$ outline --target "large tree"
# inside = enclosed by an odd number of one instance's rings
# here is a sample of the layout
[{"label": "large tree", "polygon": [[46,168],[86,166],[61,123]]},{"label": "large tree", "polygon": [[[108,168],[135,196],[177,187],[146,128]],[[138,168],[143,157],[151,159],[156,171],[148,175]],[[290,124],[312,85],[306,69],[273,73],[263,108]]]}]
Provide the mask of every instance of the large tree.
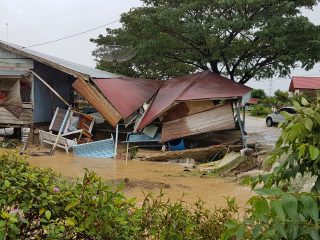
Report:
[{"label": "large tree", "polygon": [[[291,69],[297,66],[309,69],[320,59],[320,28],[309,21],[307,17],[301,15],[301,8],[313,8],[319,0],[163,0],[143,0],[143,5],[123,14],[121,18],[122,27],[114,30],[107,29],[107,34],[90,40],[98,45],[94,53],[98,60],[98,67],[107,70],[116,70],[124,75],[152,78],[166,78],[185,74],[199,70],[209,70],[227,76],[233,80],[243,84],[252,78],[268,78],[275,75],[282,76],[288,75]],[[107,48],[114,44],[135,48],[135,57],[124,63],[107,63],[102,59]]]}]

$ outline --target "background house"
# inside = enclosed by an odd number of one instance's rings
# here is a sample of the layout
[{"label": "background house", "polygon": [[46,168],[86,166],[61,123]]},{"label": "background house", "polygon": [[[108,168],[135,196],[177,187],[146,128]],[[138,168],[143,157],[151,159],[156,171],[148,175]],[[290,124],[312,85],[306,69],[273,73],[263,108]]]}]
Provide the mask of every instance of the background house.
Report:
[{"label": "background house", "polygon": [[317,90],[320,90],[320,77],[307,77],[293,76],[289,87],[289,91],[293,93],[298,94],[303,93],[307,95],[315,95]]}]

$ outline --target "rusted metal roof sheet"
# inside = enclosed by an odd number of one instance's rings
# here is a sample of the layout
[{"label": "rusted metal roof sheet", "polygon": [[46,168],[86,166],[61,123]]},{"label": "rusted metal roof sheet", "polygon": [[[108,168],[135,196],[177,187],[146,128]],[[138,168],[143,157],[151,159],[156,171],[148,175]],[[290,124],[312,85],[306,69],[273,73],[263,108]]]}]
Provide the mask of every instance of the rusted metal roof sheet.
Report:
[{"label": "rusted metal roof sheet", "polygon": [[76,77],[81,77],[87,80],[89,77],[94,78],[105,78],[118,77],[119,75],[93,68],[85,66],[75,63],[62,59],[48,55],[26,48],[8,42],[0,41],[0,47],[21,55],[35,60],[62,71],[75,76]]},{"label": "rusted metal roof sheet", "polygon": [[98,79],[94,79],[93,82],[95,83],[106,98],[114,107],[119,113],[125,119],[140,108],[145,103],[156,93],[160,86],[162,82],[155,80],[139,79],[135,78],[123,77],[118,78]]},{"label": "rusted metal roof sheet", "polygon": [[137,128],[137,131],[141,130],[177,102],[181,101],[198,100],[202,100],[235,99],[240,98],[252,90],[251,88],[237,83],[231,80],[209,71],[205,71],[203,72],[197,73],[173,79],[166,81],[159,90],[154,100],[144,115]]},{"label": "rusted metal roof sheet", "polygon": [[307,89],[316,90],[320,89],[320,77],[301,77],[295,76],[294,78],[293,76],[290,84],[289,91],[293,92],[294,90],[299,89]]}]

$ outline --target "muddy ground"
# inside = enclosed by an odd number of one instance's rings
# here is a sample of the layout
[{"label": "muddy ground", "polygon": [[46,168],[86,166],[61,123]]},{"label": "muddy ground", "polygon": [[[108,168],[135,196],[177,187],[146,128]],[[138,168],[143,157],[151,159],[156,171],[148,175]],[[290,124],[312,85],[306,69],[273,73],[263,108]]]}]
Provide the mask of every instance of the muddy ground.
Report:
[{"label": "muddy ground", "polygon": [[[186,205],[192,206],[199,198],[206,202],[206,207],[210,209],[217,207],[222,207],[226,206],[226,197],[235,197],[240,207],[244,207],[246,202],[253,194],[249,188],[238,184],[231,179],[208,176],[202,176],[193,172],[185,171],[185,166],[177,163],[166,163],[146,162],[135,160],[131,160],[126,164],[124,160],[102,159],[91,159],[74,157],[72,153],[66,154],[64,151],[56,150],[54,156],[46,156],[28,157],[27,161],[32,165],[45,168],[49,167],[59,172],[65,177],[74,179],[83,177],[84,167],[94,171],[105,180],[118,183],[127,179],[125,194],[129,197],[137,197],[137,204],[141,204],[144,198],[145,194],[151,192],[155,195],[159,194],[161,188],[165,194],[165,198],[169,198],[174,201],[180,200],[183,196]],[[257,142],[272,147],[280,134],[280,130],[275,127],[271,128],[266,127],[264,118],[258,118],[247,116],[246,123],[247,138],[249,142]],[[120,150],[124,151],[124,148],[120,146]]]},{"label": "muddy ground", "polygon": [[222,207],[226,206],[225,198],[228,196],[235,197],[240,207],[244,207],[247,200],[252,194],[249,188],[235,183],[231,179],[215,177],[203,176],[186,171],[183,165],[176,163],[161,163],[133,160],[130,161],[126,164],[124,160],[101,159],[90,159],[74,157],[72,153],[67,155],[60,151],[56,151],[54,156],[29,157],[28,162],[34,166],[45,167],[49,167],[59,172],[64,176],[68,178],[82,178],[84,171],[84,167],[94,171],[105,180],[116,182],[120,182],[128,179],[127,186],[124,191],[128,197],[136,197],[138,204],[142,204],[145,194],[151,192],[155,195],[159,194],[161,188],[165,194],[165,198],[169,198],[174,201],[180,200],[182,196],[187,205],[192,206],[199,198],[206,202],[207,208]]},{"label": "muddy ground", "polygon": [[261,118],[250,116],[246,116],[245,125],[246,123],[245,129],[248,135],[247,136],[248,141],[253,143],[256,142],[263,145],[271,148],[275,146],[275,144],[279,137],[281,133],[281,131],[277,126],[269,127],[266,126],[265,118]]}]

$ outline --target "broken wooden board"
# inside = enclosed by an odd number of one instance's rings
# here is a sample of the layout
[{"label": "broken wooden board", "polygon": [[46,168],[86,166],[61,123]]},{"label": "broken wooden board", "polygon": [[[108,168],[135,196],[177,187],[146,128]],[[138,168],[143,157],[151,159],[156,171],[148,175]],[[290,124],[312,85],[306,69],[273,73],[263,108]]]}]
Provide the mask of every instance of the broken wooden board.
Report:
[{"label": "broken wooden board", "polygon": [[147,161],[168,161],[174,159],[191,158],[198,162],[206,162],[212,160],[213,156],[217,154],[221,155],[222,157],[228,152],[235,151],[233,152],[238,152],[244,147],[241,145],[215,145],[203,148],[199,148],[189,149],[181,151],[172,151],[162,152],[147,154],[145,156],[141,156],[140,160]]}]

